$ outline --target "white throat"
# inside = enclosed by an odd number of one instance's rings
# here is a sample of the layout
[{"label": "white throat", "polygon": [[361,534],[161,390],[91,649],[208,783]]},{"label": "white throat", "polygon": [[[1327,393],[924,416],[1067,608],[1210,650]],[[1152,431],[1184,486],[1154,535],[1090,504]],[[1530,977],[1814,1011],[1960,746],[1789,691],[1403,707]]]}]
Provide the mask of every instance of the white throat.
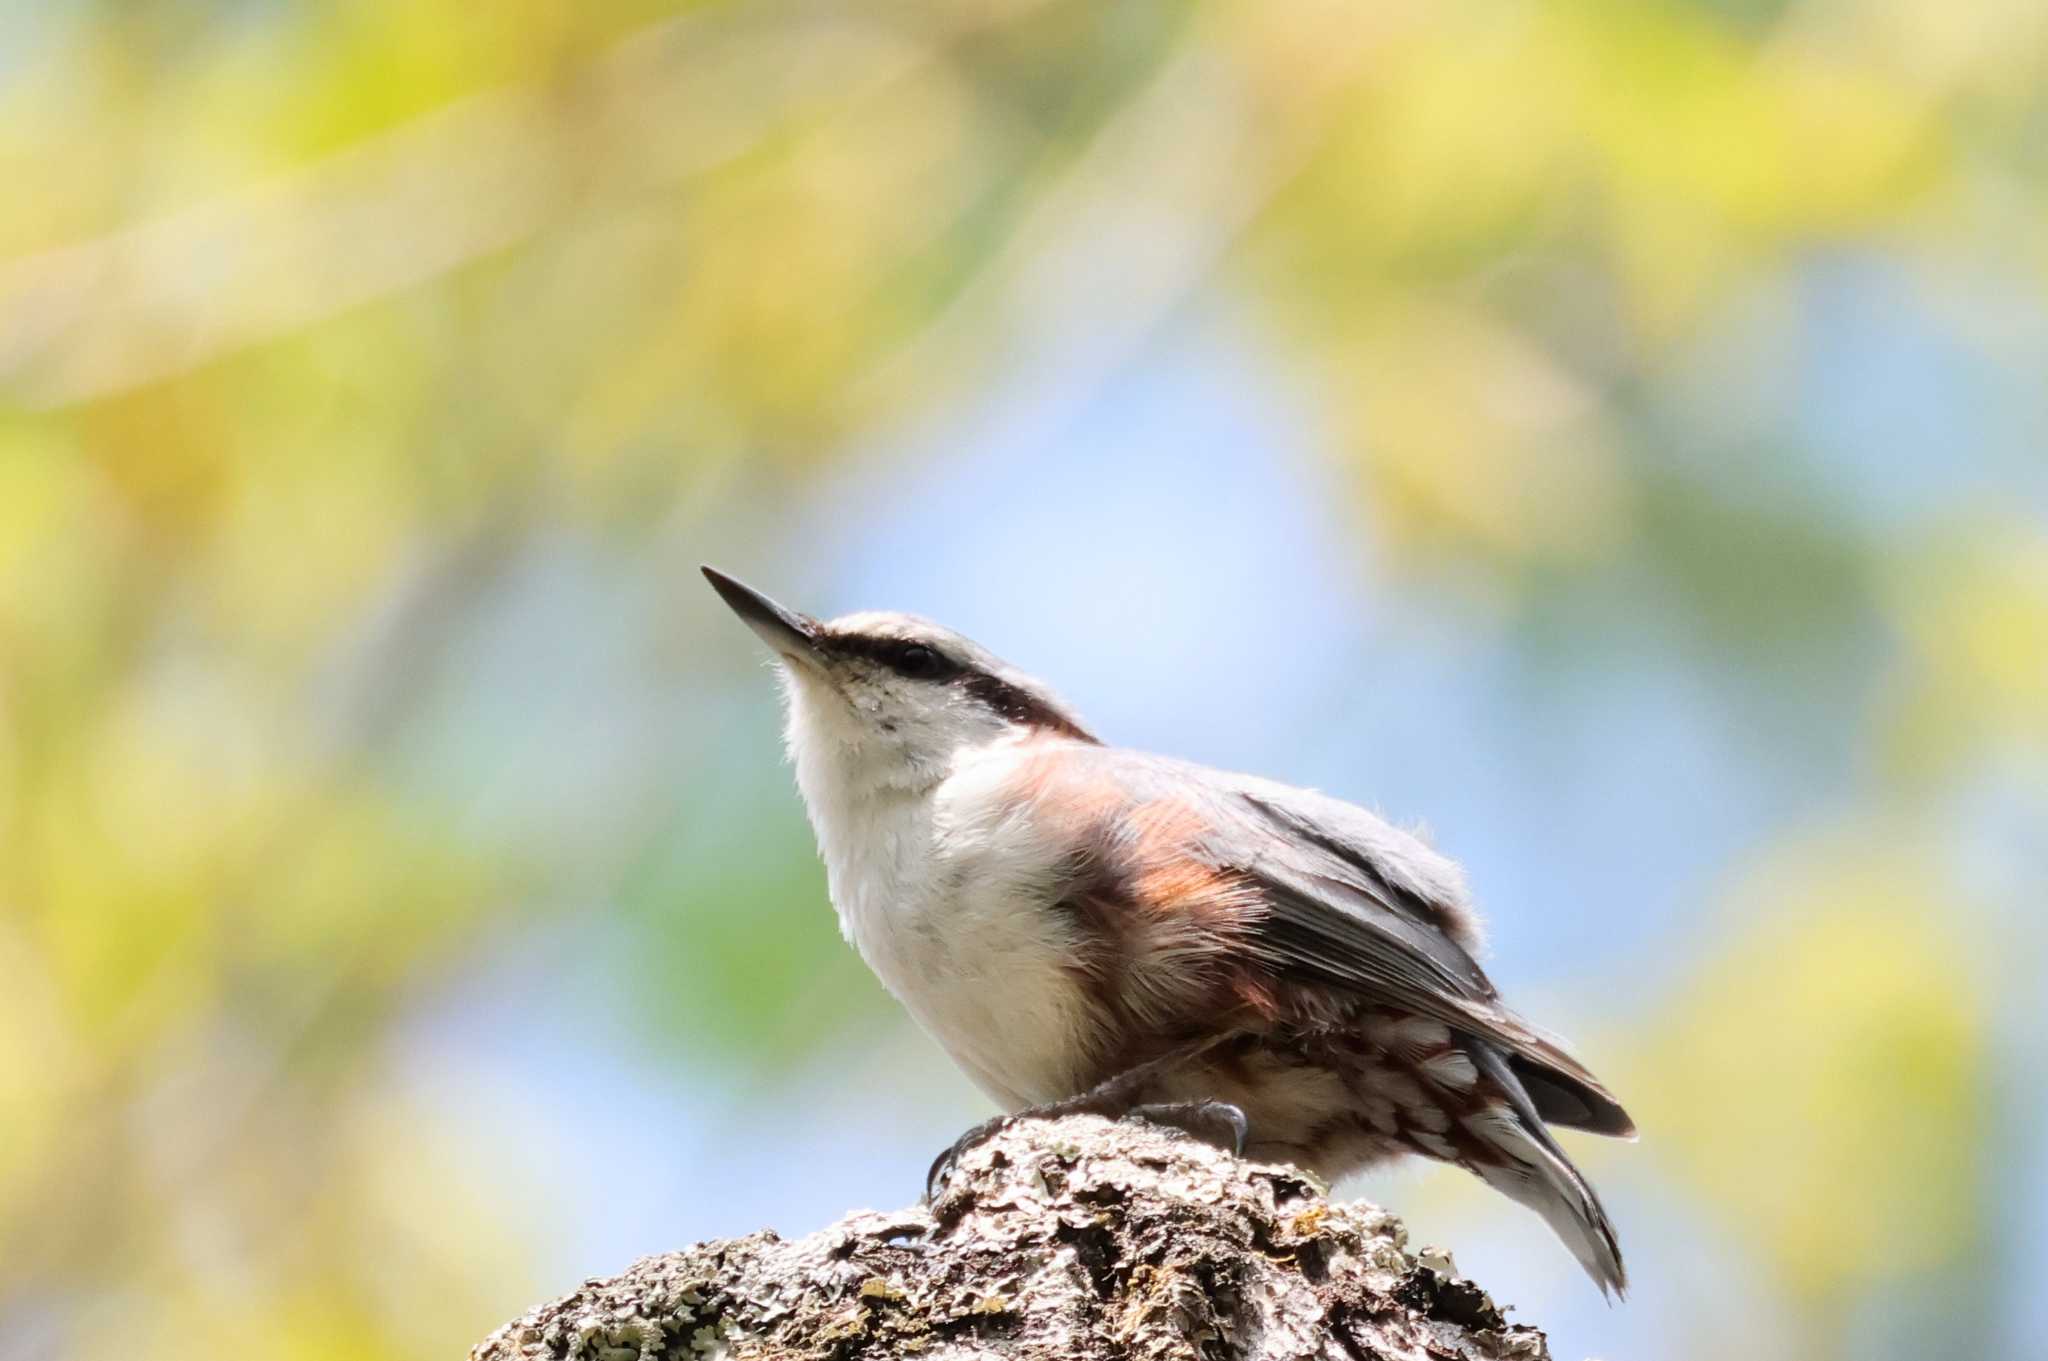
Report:
[{"label": "white throat", "polygon": [[919,904],[931,893],[933,794],[946,772],[905,760],[893,746],[877,739],[868,724],[822,682],[798,673],[787,676],[787,748],[828,875],[829,890],[845,936],[894,990],[897,984],[888,971],[900,908]]}]

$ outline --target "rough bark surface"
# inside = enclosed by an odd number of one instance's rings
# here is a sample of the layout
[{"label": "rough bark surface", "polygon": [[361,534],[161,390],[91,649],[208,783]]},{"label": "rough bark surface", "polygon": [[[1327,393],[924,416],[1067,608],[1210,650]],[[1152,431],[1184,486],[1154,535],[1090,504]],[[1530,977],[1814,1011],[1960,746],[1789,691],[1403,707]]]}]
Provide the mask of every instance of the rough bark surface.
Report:
[{"label": "rough bark surface", "polygon": [[697,1361],[701,1358],[1133,1358],[1329,1358],[1340,1361],[1548,1358],[1541,1332],[1509,1324],[1481,1289],[1411,1255],[1398,1220],[1368,1203],[1332,1204],[1294,1169],[1243,1162],[1182,1136],[1141,1123],[1075,1118],[1019,1124],[967,1155],[937,1203],[890,1214],[860,1212],[803,1239],[785,1240],[768,1231],[640,1260],[618,1276],[595,1280],[499,1329],[472,1351],[472,1361]]}]

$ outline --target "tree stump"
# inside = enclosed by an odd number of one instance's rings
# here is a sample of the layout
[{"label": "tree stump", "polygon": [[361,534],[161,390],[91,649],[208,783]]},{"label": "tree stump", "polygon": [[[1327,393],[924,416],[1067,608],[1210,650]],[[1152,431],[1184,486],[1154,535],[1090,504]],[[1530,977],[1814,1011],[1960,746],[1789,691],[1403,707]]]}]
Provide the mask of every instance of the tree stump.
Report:
[{"label": "tree stump", "polygon": [[1548,1358],[1541,1332],[1509,1323],[1479,1287],[1411,1254],[1399,1221],[1368,1203],[1334,1204],[1296,1168],[1250,1163],[1144,1122],[1077,1117],[1016,1125],[965,1156],[937,1202],[888,1214],[863,1211],[796,1241],[766,1231],[643,1259],[615,1277],[597,1279],[499,1329],[472,1351],[472,1361],[710,1361],[714,1358],[1056,1358],[1319,1359],[1346,1361]]}]

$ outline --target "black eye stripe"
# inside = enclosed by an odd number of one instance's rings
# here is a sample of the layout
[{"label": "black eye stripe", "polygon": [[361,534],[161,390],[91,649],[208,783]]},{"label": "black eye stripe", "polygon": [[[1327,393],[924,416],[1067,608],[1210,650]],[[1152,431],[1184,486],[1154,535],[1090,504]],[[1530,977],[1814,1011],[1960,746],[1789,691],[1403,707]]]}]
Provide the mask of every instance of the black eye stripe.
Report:
[{"label": "black eye stripe", "polygon": [[968,666],[930,644],[908,639],[846,633],[828,635],[820,641],[829,651],[874,662],[910,679],[953,686],[1011,722],[1059,733],[1090,744],[1098,741],[1068,715],[1026,689],[976,667]]},{"label": "black eye stripe", "polygon": [[930,645],[913,640],[843,634],[833,640],[834,648],[844,654],[859,657],[876,662],[909,679],[936,681],[950,679],[963,671],[961,665]]}]

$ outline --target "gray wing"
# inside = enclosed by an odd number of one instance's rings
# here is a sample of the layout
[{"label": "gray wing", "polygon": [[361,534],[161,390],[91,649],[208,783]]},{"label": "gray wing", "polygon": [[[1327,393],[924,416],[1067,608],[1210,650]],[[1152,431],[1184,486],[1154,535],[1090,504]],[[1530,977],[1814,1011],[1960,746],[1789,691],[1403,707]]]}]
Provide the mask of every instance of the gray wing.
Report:
[{"label": "gray wing", "polygon": [[1253,929],[1251,949],[1281,975],[1312,980],[1411,1008],[1499,1046],[1545,1121],[1610,1135],[1633,1136],[1634,1125],[1615,1097],[1559,1042],[1510,1012],[1473,956],[1479,934],[1456,867],[1415,838],[1354,805],[1308,791],[1199,769],[1210,794],[1207,809],[1217,828],[1204,847],[1217,865],[1240,873],[1259,890],[1265,909]]}]

